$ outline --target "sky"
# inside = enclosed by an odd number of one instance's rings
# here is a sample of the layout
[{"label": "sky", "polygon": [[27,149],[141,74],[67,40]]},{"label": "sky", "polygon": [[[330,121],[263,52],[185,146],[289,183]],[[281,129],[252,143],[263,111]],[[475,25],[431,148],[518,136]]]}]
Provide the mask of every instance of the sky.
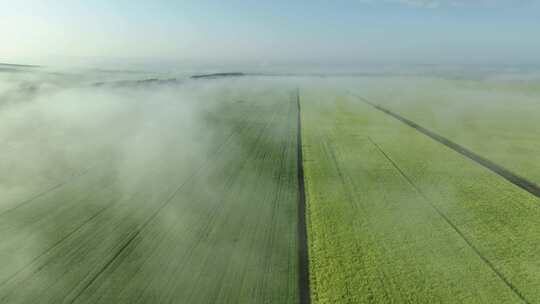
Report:
[{"label": "sky", "polygon": [[16,1],[0,0],[0,62],[50,65],[75,63],[93,65],[122,63],[203,64],[250,64],[254,65],[291,64],[351,65],[356,64],[540,64],[540,0],[364,0],[258,1],[236,0],[223,1],[197,0],[130,0],[86,0],[22,0]]}]

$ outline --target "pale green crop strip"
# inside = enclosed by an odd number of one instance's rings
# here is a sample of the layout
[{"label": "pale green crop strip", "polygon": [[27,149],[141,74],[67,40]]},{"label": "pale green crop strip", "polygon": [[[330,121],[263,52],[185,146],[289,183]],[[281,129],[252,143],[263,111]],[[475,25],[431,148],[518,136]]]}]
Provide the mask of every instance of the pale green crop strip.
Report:
[{"label": "pale green crop strip", "polygon": [[[516,252],[515,238],[530,239],[531,245],[538,229],[524,227],[534,224],[533,216],[527,218],[521,229],[508,224],[523,218],[523,208],[536,215],[534,197],[527,198],[521,190],[497,176],[437,144],[425,139],[367,106],[358,105],[336,94],[319,90],[307,98],[304,112],[306,148],[306,183],[308,191],[310,254],[313,299],[315,303],[333,303],[342,301],[356,303],[414,302],[418,303],[453,302],[518,303],[522,301],[440,216],[425,202],[426,198],[433,202],[442,213],[451,220],[486,259],[532,303],[538,296],[529,282],[540,278],[531,272],[526,275],[520,268],[501,263],[494,253],[504,254],[509,260],[534,262],[521,253]],[[368,136],[373,138],[427,197],[422,197],[369,140]],[[499,186],[494,188],[477,181],[486,180]],[[493,218],[492,213],[506,213],[506,218]],[[448,196],[450,190],[458,195],[452,199]],[[515,229],[515,233],[511,238],[508,229]],[[531,246],[528,256],[535,256]],[[515,210],[514,213],[496,209]]]},{"label": "pale green crop strip", "polygon": [[535,183],[540,185],[540,170],[534,165],[540,163],[540,125],[538,117],[540,116],[540,94],[537,81],[513,81],[507,82],[472,80],[453,80],[430,77],[390,77],[377,79],[366,78],[358,81],[358,86],[350,88],[352,92],[362,95],[386,108],[415,122],[426,128],[435,132]]}]

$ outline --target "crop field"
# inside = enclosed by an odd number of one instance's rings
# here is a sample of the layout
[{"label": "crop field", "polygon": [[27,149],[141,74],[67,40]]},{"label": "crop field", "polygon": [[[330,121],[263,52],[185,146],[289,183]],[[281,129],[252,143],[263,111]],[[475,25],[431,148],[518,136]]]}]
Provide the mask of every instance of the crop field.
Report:
[{"label": "crop field", "polygon": [[285,77],[227,73],[174,78],[153,74],[95,72],[77,75],[0,71],[0,226],[0,303],[487,303],[540,303],[540,198],[535,191],[540,183],[540,86],[505,80],[486,81],[417,76]]},{"label": "crop field", "polygon": [[[11,199],[2,200],[0,219],[0,257],[0,303],[295,303],[297,298],[296,208],[297,204],[296,150],[296,103],[290,90],[249,91],[206,88],[200,97],[207,105],[189,105],[189,111],[196,112],[198,123],[178,124],[175,119],[194,119],[181,116],[187,105],[172,101],[161,105],[166,110],[158,113],[148,113],[142,135],[138,119],[116,125],[109,121],[106,129],[87,136],[112,136],[114,140],[107,149],[93,149],[94,157],[82,162],[86,165],[73,175],[68,168],[54,172],[56,176],[66,173],[63,181],[41,178],[32,180],[34,186],[10,192],[7,182],[25,184],[3,170],[3,194]],[[31,129],[30,135],[50,136],[51,142],[67,142],[67,135]],[[87,147],[83,141],[96,138],[75,138],[69,143],[77,148]],[[116,121],[125,114],[123,109],[117,114],[107,104],[107,111]],[[141,107],[145,111],[149,110],[144,100],[125,107]],[[137,138],[131,139],[131,132],[126,126],[137,127]],[[4,152],[4,159],[17,159],[17,153]],[[22,143],[12,142],[12,150],[19,150]],[[45,168],[36,172],[44,175],[55,168]],[[58,103],[58,95],[47,96]],[[48,138],[26,138],[32,142]],[[14,171],[22,174],[22,168],[14,166]],[[84,151],[79,151],[75,158],[85,156]],[[32,156],[39,162],[39,154]]]},{"label": "crop field", "polygon": [[[364,102],[355,95],[340,91],[334,92],[321,90],[307,92],[302,96],[305,169],[308,210],[308,227],[312,296],[315,303],[437,303],[441,302],[464,303],[535,303],[540,301],[539,249],[540,231],[540,199],[471,160]],[[525,144],[522,149],[534,149],[536,141]],[[400,108],[403,112],[412,111],[404,103]],[[526,154],[517,161],[526,162]],[[538,155],[527,154],[533,159]]]},{"label": "crop field", "polygon": [[537,166],[531,166],[531,163],[540,163],[540,148],[538,119],[540,112],[540,87],[537,82],[517,81],[488,81],[452,80],[429,78],[408,79],[404,78],[390,78],[373,85],[373,80],[367,80],[360,85],[361,89],[351,89],[352,92],[394,111],[429,129],[434,131],[485,157],[523,177],[540,185],[540,171]]}]

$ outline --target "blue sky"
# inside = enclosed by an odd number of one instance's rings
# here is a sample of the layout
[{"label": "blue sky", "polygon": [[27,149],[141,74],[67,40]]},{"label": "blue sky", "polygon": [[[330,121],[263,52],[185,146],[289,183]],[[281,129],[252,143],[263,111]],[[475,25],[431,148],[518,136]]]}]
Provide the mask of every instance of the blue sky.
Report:
[{"label": "blue sky", "polygon": [[0,62],[46,63],[53,62],[135,62],[150,61],[202,64],[313,64],[401,64],[414,63],[429,64],[476,63],[487,64],[540,63],[540,0],[435,0],[277,1],[218,1],[200,0],[120,1],[27,0],[13,1],[4,0],[0,14]]}]

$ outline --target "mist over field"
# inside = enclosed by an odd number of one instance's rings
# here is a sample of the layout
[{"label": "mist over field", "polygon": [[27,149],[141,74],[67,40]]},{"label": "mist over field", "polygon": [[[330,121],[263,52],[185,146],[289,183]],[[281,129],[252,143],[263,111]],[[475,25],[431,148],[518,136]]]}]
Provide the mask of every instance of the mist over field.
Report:
[{"label": "mist over field", "polygon": [[121,303],[243,304],[540,303],[540,0],[452,0],[234,1],[196,0],[112,1],[20,0],[0,5],[0,215],[0,304]]},{"label": "mist over field", "polygon": [[[370,247],[377,262],[394,269],[426,259],[424,272],[436,282],[463,281],[461,259],[467,259],[477,273],[487,272],[471,252],[457,254],[452,246],[463,241],[441,219],[441,213],[462,226],[460,211],[465,207],[474,218],[483,218],[486,209],[496,218],[508,208],[518,209],[535,201],[481,169],[365,103],[369,101],[398,113],[531,181],[540,183],[540,171],[530,163],[540,162],[537,118],[540,113],[540,74],[534,66],[366,66],[357,69],[325,68],[264,70],[256,67],[241,76],[192,79],[187,71],[57,69],[46,67],[7,67],[0,72],[0,236],[6,241],[0,247],[0,302],[27,303],[40,299],[51,304],[60,301],[130,302],[140,298],[145,302],[189,299],[195,303],[212,303],[218,297],[239,303],[253,300],[296,303],[298,290],[297,195],[298,119],[302,119],[308,200],[310,208],[311,259],[321,264],[311,265],[313,290],[318,290],[320,299],[361,296],[347,291],[372,275],[349,258],[359,255],[354,246]],[[517,237],[504,227],[499,240],[483,230],[469,232],[476,251],[494,258],[480,240],[484,237],[494,244]],[[469,297],[470,288],[456,283],[454,289],[410,294],[425,302],[439,295]],[[494,278],[476,286],[502,299],[514,299]],[[382,256],[376,246],[399,246],[405,240],[413,249]],[[512,256],[509,248],[500,248],[506,259],[522,259],[534,264],[530,256]],[[335,259],[351,267],[338,271],[324,264]],[[527,223],[529,233],[520,236],[525,243],[534,238],[533,222]],[[372,222],[363,224],[364,216],[346,202],[362,207]],[[420,278],[401,281],[412,290]],[[393,273],[396,278],[408,278],[409,269]],[[366,234],[353,233],[358,225],[368,225]],[[500,190],[484,197],[489,184]],[[503,204],[505,208],[491,210],[490,204]],[[392,163],[405,177],[392,173]],[[223,280],[229,280],[234,287],[223,287]],[[511,215],[508,220],[515,224],[520,218]],[[473,178],[486,181],[471,186]],[[498,191],[514,198],[511,203]],[[195,75],[222,70],[203,70]],[[446,273],[435,277],[431,271]],[[515,269],[504,265],[509,274]]]},{"label": "mist over field", "polygon": [[204,105],[196,102],[198,93],[194,90],[187,92],[176,87],[161,87],[157,90],[94,87],[88,82],[79,81],[77,76],[56,76],[25,75],[2,80],[1,115],[1,137],[5,147],[2,151],[2,172],[10,172],[9,176],[3,176],[2,191],[3,202],[16,200],[47,186],[64,180],[111,158],[116,158],[115,166],[144,166],[145,162],[155,161],[178,149],[179,142],[185,141],[196,156],[197,132],[202,129],[201,125],[204,106],[211,106],[212,101],[208,99]]},{"label": "mist over field", "polygon": [[[372,66],[352,75],[346,72],[295,71],[231,80],[190,81],[189,77],[158,73],[63,70],[59,72],[43,68],[17,69],[0,73],[0,139],[3,145],[1,155],[2,177],[0,190],[2,209],[9,208],[9,204],[65,180],[105,161],[112,161],[119,174],[125,174],[136,167],[151,164],[158,161],[166,163],[169,155],[181,156],[187,165],[207,151],[217,130],[223,127],[210,116],[220,107],[227,107],[222,103],[246,92],[263,92],[280,87],[284,89],[323,87],[344,92],[357,93],[369,99],[400,110],[419,113],[418,121],[431,123],[435,129],[450,128],[464,119],[468,126],[494,130],[504,120],[507,127],[522,136],[534,136],[538,97],[540,93],[540,72],[536,69],[524,70],[520,67],[485,68],[481,79],[460,67],[401,67],[374,73]],[[500,141],[488,147],[509,155],[517,152]],[[146,79],[176,79],[171,83],[136,83]],[[472,141],[476,135],[453,130],[467,141]],[[521,118],[503,120],[508,116]]]},{"label": "mist over field", "polygon": [[[96,288],[86,276],[85,270],[100,276],[100,267],[117,260],[114,252],[126,252],[127,260],[143,268],[132,282],[135,288],[148,277],[155,278],[156,286],[148,287],[147,297],[157,293],[164,297],[176,289],[168,289],[155,274],[164,270],[156,266],[146,267],[140,256],[149,242],[156,242],[151,246],[166,246],[177,242],[161,242],[162,237],[177,238],[177,233],[195,238],[207,228],[207,217],[216,212],[253,199],[251,191],[261,191],[259,185],[265,185],[266,190],[284,186],[274,178],[274,169],[254,168],[254,157],[277,153],[282,145],[290,145],[291,132],[282,133],[287,125],[276,122],[290,116],[277,110],[280,104],[290,104],[293,87],[285,81],[268,79],[227,79],[193,80],[178,75],[173,81],[170,76],[157,73],[125,73],[60,71],[37,68],[31,70],[0,72],[0,139],[3,148],[0,153],[0,232],[5,242],[0,251],[4,263],[0,270],[1,301],[34,301],[39,298],[47,302],[55,302],[66,297],[74,300],[91,295],[89,287]],[[200,251],[196,258],[204,259],[217,252],[224,256],[241,254],[219,267],[238,262],[237,270],[243,269],[242,261],[264,253],[263,245],[251,245],[259,239],[240,239],[232,234],[233,239],[220,236],[226,229],[221,232],[205,232],[207,238],[218,238],[219,242],[197,245]],[[249,228],[254,218],[239,217],[241,212],[222,216]],[[277,246],[287,248],[294,235],[290,233],[290,221]],[[128,264],[109,277],[127,281],[131,269]],[[112,298],[116,297],[115,282],[99,281]],[[187,244],[169,252],[178,254],[195,246],[186,239]],[[78,255],[81,248],[87,253],[82,262],[71,260],[69,255]],[[200,272],[205,263],[192,261],[194,274]],[[294,196],[293,188],[280,190],[280,196]],[[136,237],[143,233],[158,234],[160,239]],[[243,190],[249,180],[258,182],[251,190]],[[265,293],[278,289],[281,282],[266,287]],[[218,221],[212,227],[231,227],[227,222]],[[31,289],[19,289],[27,280],[31,280]],[[271,206],[267,204],[257,207],[260,211]],[[149,81],[157,76],[167,81]],[[288,296],[278,292],[269,297]],[[249,253],[243,254],[242,246],[249,248]],[[188,232],[182,229],[184,225],[191,227]],[[64,295],[64,290],[73,290],[71,294]],[[295,206],[289,203],[283,211]],[[139,249],[123,249],[129,245]],[[138,297],[134,291],[129,297]]]}]

